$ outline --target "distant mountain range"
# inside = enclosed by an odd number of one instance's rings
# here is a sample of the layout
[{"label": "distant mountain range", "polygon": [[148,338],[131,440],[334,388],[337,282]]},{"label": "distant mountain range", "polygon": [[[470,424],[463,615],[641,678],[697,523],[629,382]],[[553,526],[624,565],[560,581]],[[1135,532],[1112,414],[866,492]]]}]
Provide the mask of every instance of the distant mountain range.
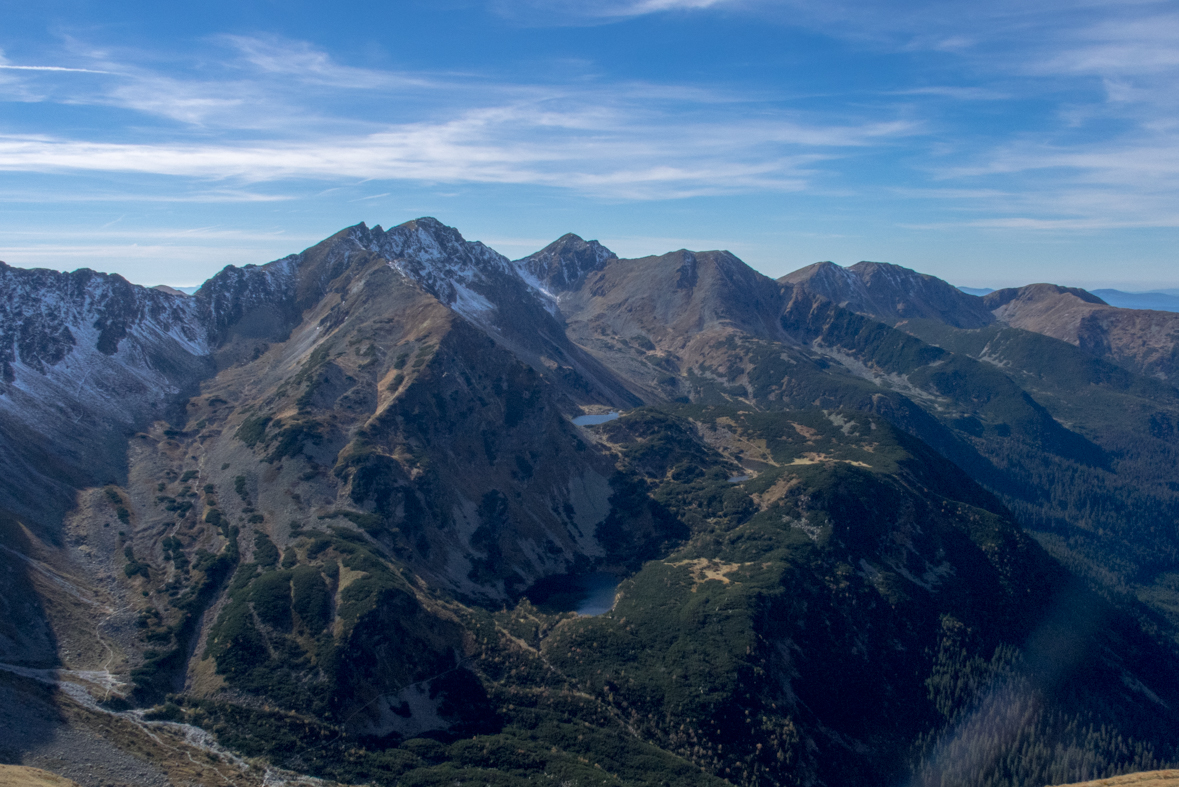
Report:
[{"label": "distant mountain range", "polygon": [[1143,309],[1174,312],[1179,311],[1179,291],[1157,291],[1138,293],[1130,293],[1109,289],[1099,289],[1092,292],[1113,307],[1131,309]]},{"label": "distant mountain range", "polygon": [[[1047,284],[975,294],[890,263],[817,264],[772,281],[726,251],[684,251],[630,260],[572,234],[514,261],[428,217],[386,229],[358,224],[281,261],[223,270],[191,294],[132,285],[115,275],[0,269],[0,667],[2,701],[24,711],[0,722],[0,757],[66,775],[78,783],[295,784],[306,775],[341,784],[559,783],[660,785],[1057,784],[1179,764],[1179,475],[1179,314],[1116,307],[1092,292]],[[585,587],[614,586],[614,606],[578,615]]]}]

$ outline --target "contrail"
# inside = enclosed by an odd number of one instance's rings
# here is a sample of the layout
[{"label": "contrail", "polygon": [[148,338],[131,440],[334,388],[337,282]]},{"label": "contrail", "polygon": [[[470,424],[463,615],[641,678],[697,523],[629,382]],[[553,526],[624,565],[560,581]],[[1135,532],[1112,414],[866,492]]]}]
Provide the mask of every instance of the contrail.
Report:
[{"label": "contrail", "polygon": [[0,69],[7,70],[41,71],[60,72],[71,72],[101,74],[112,74],[116,72],[79,68],[48,66],[28,66],[0,64]]}]

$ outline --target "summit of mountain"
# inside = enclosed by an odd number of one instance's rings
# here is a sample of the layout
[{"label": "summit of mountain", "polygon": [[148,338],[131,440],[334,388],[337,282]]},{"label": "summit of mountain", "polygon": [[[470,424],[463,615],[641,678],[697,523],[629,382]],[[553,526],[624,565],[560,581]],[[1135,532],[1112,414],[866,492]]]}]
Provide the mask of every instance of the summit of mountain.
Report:
[{"label": "summit of mountain", "polygon": [[1101,298],[1081,288],[1068,287],[1049,283],[1035,283],[1021,287],[996,290],[983,296],[983,300],[992,311],[1000,309],[1015,301],[1025,304],[1051,304],[1055,306],[1063,302],[1067,303],[1071,299],[1095,306],[1109,306]]},{"label": "summit of mountain", "polygon": [[595,240],[587,241],[572,233],[568,233],[539,251],[514,263],[540,290],[558,296],[567,291],[577,289],[589,274],[602,268],[608,261],[618,258],[616,254]]},{"label": "summit of mountain", "polygon": [[1175,380],[1179,372],[1179,313],[1112,307],[1097,296],[1081,289],[1041,283],[1018,288],[1008,288],[988,294],[982,299],[999,320],[1011,326],[1053,337],[1077,346],[1095,356],[1108,359],[1140,373],[1166,380]]},{"label": "summit of mountain", "polygon": [[774,282],[756,271],[727,251],[696,252],[681,250],[662,255],[631,259],[612,259],[599,270],[588,275],[580,288],[567,294],[562,302],[562,310],[570,324],[588,320],[597,328],[621,336],[645,334],[655,345],[684,349],[700,335],[720,330],[737,329],[760,335],[782,337],[776,322],[781,303],[780,291]]},{"label": "summit of mountain", "polygon": [[780,282],[798,286],[856,312],[871,316],[889,324],[912,319],[933,319],[960,328],[980,328],[995,321],[979,298],[965,293],[940,279],[889,263],[862,261],[845,269],[831,262],[816,263],[779,278]]},{"label": "summit of mountain", "polygon": [[726,251],[681,251],[635,259],[610,258],[600,269],[589,273],[578,288],[561,294],[560,308],[570,337],[625,379],[645,400],[655,402],[683,396],[682,378],[701,365],[720,364],[718,344],[738,336],[755,336],[774,341],[789,341],[779,324],[782,302],[781,287]]},{"label": "summit of mountain", "polygon": [[1149,376],[1171,381],[1179,370],[1179,313],[1117,308],[1084,289],[1041,283],[992,291],[980,296],[970,295],[935,277],[892,264],[864,261],[845,269],[830,262],[815,263],[778,279],[781,284],[798,287],[852,311],[895,326],[919,320],[932,320],[955,329],[979,330],[997,323],[1063,340],[1089,353]]},{"label": "summit of mountain", "polygon": [[1017,288],[1007,288],[995,291],[983,297],[983,301],[1001,321],[1008,325],[1061,339],[1088,349],[1080,339],[1085,333],[1083,325],[1092,314],[1111,308],[1098,297],[1082,289],[1065,287],[1047,283],[1039,283]]}]

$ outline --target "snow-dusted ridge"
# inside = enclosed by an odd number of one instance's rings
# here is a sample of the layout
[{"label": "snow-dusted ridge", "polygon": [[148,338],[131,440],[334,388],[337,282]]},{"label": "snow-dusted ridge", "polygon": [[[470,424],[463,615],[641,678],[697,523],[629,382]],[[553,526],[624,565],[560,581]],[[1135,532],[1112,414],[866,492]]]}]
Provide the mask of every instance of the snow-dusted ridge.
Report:
[{"label": "snow-dusted ridge", "polygon": [[176,349],[196,356],[209,353],[208,338],[196,301],[133,285],[118,276],[82,269],[69,274],[46,270],[23,270],[0,264],[0,369],[6,382],[16,382],[18,367],[45,374],[69,356],[97,354],[113,358],[128,335],[148,344],[174,344]]},{"label": "snow-dusted ridge", "polygon": [[[132,284],[121,277],[84,269],[69,273],[14,268],[0,263],[0,472],[9,472],[10,489],[55,487],[68,494],[56,479],[70,477],[79,483],[106,483],[119,477],[123,453],[116,445],[164,414],[215,370],[213,356],[230,342],[280,341],[301,321],[304,310],[319,302],[335,279],[364,257],[370,262],[375,256],[467,320],[516,346],[535,345],[533,354],[561,358],[577,353],[563,342],[558,296],[615,256],[599,244],[568,235],[533,256],[514,262],[480,242],[466,241],[458,231],[428,216],[387,229],[358,224],[303,252],[262,265],[228,266],[204,283],[192,296]],[[28,512],[38,505],[35,494],[0,492],[0,507]],[[110,459],[97,463],[83,458],[99,454]]]},{"label": "snow-dusted ridge", "polygon": [[131,284],[121,277],[83,269],[71,273],[20,269],[0,264],[0,469],[10,481],[0,491],[0,507],[19,512],[35,521],[70,503],[69,481],[103,483],[118,479],[124,452],[117,447],[147,420],[161,416],[180,394],[211,370],[212,339],[201,301]]},{"label": "snow-dusted ridge", "polygon": [[90,401],[116,399],[133,409],[119,380],[135,380],[158,394],[176,392],[169,359],[207,357],[226,339],[227,331],[259,306],[286,312],[288,320],[297,320],[299,288],[319,291],[348,264],[353,251],[363,250],[382,257],[394,269],[469,320],[486,325],[495,321],[495,312],[507,302],[531,297],[550,314],[557,315],[560,294],[617,255],[597,243],[568,234],[536,254],[514,262],[478,241],[466,241],[458,231],[428,216],[385,230],[360,224],[341,233],[346,242],[329,251],[334,261],[318,273],[324,280],[308,288],[305,251],[264,265],[228,266],[211,278],[190,297],[132,284],[121,277],[83,269],[72,273],[17,269],[0,263],[0,409],[12,390],[50,394],[46,386],[73,390]]},{"label": "snow-dusted ridge", "polygon": [[557,312],[555,296],[525,270],[481,242],[465,240],[458,231],[427,216],[383,231],[379,224],[371,229],[362,224],[350,229],[350,237],[357,246],[387,260],[391,267],[415,282],[440,301],[471,321],[484,325],[493,322],[498,300],[497,293],[507,286],[520,286],[553,315]]},{"label": "snow-dusted ridge", "polygon": [[[108,400],[134,410],[134,402],[126,400],[126,380],[138,381],[155,396],[176,391],[168,359],[208,357],[226,337],[226,331],[253,310],[263,306],[293,313],[302,304],[295,303],[306,252],[261,265],[228,266],[206,282],[191,297],[131,284],[121,277],[83,269],[72,273],[14,268],[0,263],[0,409],[11,405],[9,393],[18,390],[59,400],[64,394],[49,389],[73,390],[91,402]],[[465,241],[459,232],[432,218],[422,218],[386,230],[361,224],[347,230],[347,246],[376,254],[439,300],[467,318],[480,323],[489,322],[505,287],[519,288],[551,313],[556,313],[556,297],[524,260],[517,264],[479,242]],[[349,263],[350,248],[333,249],[341,264],[328,266],[321,275],[330,279]]]},{"label": "snow-dusted ridge", "polygon": [[212,349],[199,302],[131,284],[119,276],[102,274],[85,269],[66,274],[44,270],[20,270],[4,265],[0,273],[0,408],[38,430],[61,419],[48,416],[64,413],[76,423],[93,418],[129,425],[154,404],[177,393]]}]

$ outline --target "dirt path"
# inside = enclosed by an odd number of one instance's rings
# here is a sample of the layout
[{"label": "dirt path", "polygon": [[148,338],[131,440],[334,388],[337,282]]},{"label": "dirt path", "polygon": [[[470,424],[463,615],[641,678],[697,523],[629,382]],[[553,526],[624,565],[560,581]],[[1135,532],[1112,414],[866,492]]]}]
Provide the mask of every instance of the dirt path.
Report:
[{"label": "dirt path", "polygon": [[[40,669],[0,663],[0,671],[56,687],[61,699],[75,707],[75,713],[66,713],[71,717],[96,717],[100,723],[83,725],[102,729],[95,731],[119,748],[164,770],[173,784],[244,787],[333,787],[336,783],[319,780],[246,760],[219,745],[212,734],[201,728],[176,722],[146,720],[144,710],[116,711],[104,707],[96,693],[105,698],[112,691],[119,692],[126,684],[106,670],[83,671],[62,669]],[[116,723],[101,723],[102,717]]]}]

